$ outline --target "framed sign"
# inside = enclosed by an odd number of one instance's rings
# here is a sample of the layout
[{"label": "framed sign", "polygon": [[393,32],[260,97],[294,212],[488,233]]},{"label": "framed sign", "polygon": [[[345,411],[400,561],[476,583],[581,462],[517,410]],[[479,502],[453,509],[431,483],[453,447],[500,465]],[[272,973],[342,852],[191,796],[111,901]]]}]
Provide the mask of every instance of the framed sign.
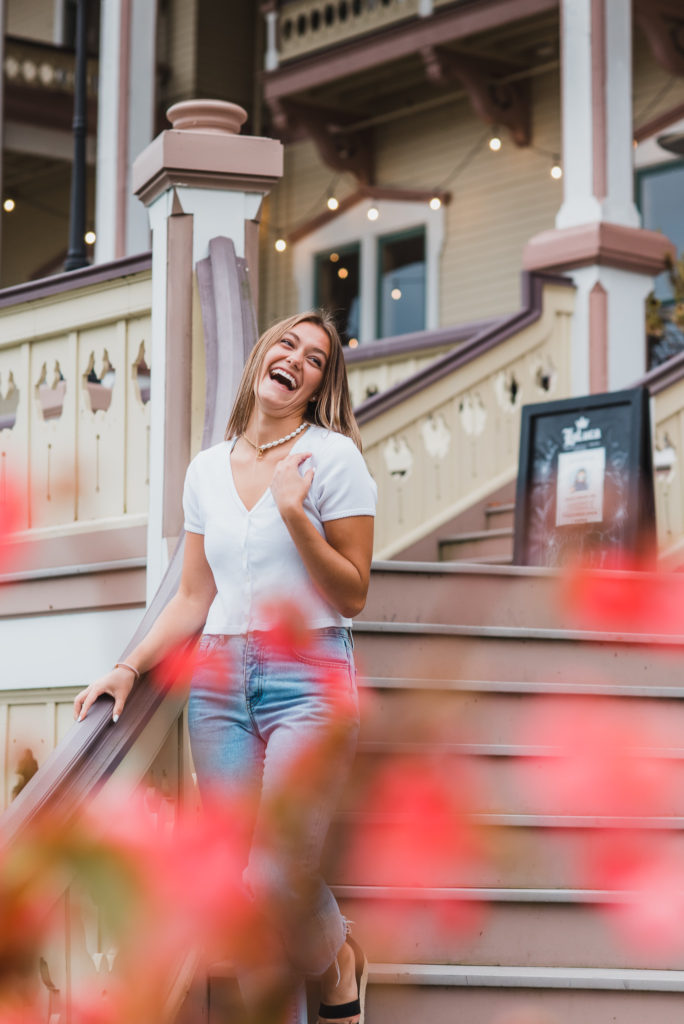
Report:
[{"label": "framed sign", "polygon": [[619,552],[641,555],[655,551],[655,514],[648,391],[643,388],[524,406],[522,412],[519,468],[517,485],[514,534],[514,564],[554,566],[575,562],[597,567],[614,563]]}]

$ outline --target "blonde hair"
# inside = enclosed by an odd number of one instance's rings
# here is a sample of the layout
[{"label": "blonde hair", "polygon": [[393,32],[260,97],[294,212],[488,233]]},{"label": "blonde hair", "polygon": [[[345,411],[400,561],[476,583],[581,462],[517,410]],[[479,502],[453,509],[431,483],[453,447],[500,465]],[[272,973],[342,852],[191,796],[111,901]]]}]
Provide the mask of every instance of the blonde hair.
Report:
[{"label": "blonde hair", "polygon": [[311,399],[304,416],[306,421],[343,434],[351,438],[361,451],[362,447],[360,432],[353,413],[347,378],[343,346],[332,316],[325,310],[295,314],[275,324],[263,333],[254,347],[247,360],[226,430],[226,440],[244,433],[255,405],[255,387],[266,353],[300,322],[314,323],[325,332],[330,342],[330,353],[326,362],[321,385],[316,396]]}]

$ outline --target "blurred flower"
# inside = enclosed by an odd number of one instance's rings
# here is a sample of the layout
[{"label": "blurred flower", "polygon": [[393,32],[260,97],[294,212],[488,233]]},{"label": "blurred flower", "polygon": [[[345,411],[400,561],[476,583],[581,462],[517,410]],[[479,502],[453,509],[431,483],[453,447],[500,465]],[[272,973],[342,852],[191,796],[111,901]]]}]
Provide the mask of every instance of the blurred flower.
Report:
[{"label": "blurred flower", "polygon": [[27,522],[27,507],[25,491],[16,480],[4,476],[0,483],[0,572],[8,572],[16,563],[18,553],[14,535],[20,530],[26,528]]},{"label": "blurred flower", "polygon": [[597,572],[577,567],[566,572],[563,577],[561,597],[569,615],[577,626],[585,629],[636,632],[657,635],[684,634],[684,576],[678,573],[644,572],[641,563],[621,557],[610,568],[620,571],[605,571]]},{"label": "blurred flower", "polygon": [[540,699],[526,722],[523,739],[525,746],[540,749],[541,756],[522,760],[519,770],[522,789],[531,795],[539,812],[547,814],[630,816],[657,815],[671,811],[677,790],[677,782],[666,756],[666,737],[641,711],[611,698],[573,697],[546,697]]},{"label": "blurred flower", "polygon": [[231,687],[232,669],[229,656],[224,646],[204,648],[194,640],[179,644],[150,671],[150,678],[154,685],[165,691],[176,690],[183,691],[189,687],[195,674],[201,670],[203,685],[220,690],[227,690]]}]

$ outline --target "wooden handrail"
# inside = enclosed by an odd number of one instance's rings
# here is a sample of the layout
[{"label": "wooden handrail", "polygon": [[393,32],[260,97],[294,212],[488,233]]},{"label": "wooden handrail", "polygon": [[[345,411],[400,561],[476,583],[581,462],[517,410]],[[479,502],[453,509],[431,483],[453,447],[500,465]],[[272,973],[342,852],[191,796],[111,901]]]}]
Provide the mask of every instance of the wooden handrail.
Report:
[{"label": "wooden handrail", "polygon": [[[1,827],[5,839],[14,840],[46,810],[69,819],[105,783],[133,747],[162,703],[170,701],[180,715],[185,698],[175,690],[163,690],[143,677],[132,690],[119,723],[112,723],[112,699],[104,695],[96,701],[85,720],[74,725],[2,816]],[[208,258],[198,265],[206,350],[207,380],[203,448],[222,439],[246,352],[250,350],[256,339],[256,328],[245,260],[236,257],[233,243],[224,237],[210,242]],[[184,541],[181,537],[157,592],[121,656],[122,661],[148,631],[177,589],[180,580]]]}]

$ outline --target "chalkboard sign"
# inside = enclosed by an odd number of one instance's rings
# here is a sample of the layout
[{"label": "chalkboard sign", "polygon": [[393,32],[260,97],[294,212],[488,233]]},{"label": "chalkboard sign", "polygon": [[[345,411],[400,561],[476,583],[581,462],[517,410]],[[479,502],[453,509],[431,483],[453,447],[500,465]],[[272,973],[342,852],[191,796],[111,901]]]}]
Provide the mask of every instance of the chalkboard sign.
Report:
[{"label": "chalkboard sign", "polygon": [[648,390],[641,388],[522,407],[519,471],[517,485],[514,536],[514,563],[523,565],[556,566],[578,562],[595,567],[614,565],[620,553],[643,557],[655,552],[655,516]]}]

